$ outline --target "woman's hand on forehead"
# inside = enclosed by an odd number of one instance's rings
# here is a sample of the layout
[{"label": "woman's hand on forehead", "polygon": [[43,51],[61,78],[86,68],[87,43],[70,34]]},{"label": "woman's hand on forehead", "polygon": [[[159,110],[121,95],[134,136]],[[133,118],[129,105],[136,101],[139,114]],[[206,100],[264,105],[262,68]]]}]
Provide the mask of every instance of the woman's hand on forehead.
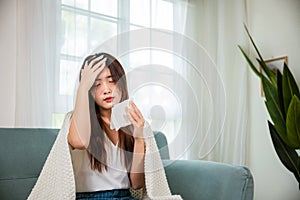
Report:
[{"label": "woman's hand on forehead", "polygon": [[93,85],[97,77],[105,67],[106,61],[107,58],[102,55],[102,56],[97,57],[93,58],[92,59],[90,62],[86,61],[82,70],[81,71],[81,76],[80,87],[83,88],[88,91],[89,90],[90,90]]}]

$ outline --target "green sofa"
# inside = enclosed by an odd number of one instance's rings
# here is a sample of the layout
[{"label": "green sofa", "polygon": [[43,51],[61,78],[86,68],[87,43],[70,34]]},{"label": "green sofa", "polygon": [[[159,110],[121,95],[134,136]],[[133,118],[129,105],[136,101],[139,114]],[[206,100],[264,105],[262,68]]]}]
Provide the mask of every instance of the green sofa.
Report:
[{"label": "green sofa", "polygon": [[[252,200],[254,187],[252,175],[248,168],[241,166],[236,166],[220,163],[196,160],[176,160],[178,161],[169,160],[169,153],[166,139],[164,135],[158,132],[155,136],[165,168],[166,174],[171,191],[175,194],[180,194],[186,200]],[[55,129],[23,128],[0,128],[0,200],[22,200],[26,199],[34,185],[38,177],[42,167],[53,144],[59,130]]]}]

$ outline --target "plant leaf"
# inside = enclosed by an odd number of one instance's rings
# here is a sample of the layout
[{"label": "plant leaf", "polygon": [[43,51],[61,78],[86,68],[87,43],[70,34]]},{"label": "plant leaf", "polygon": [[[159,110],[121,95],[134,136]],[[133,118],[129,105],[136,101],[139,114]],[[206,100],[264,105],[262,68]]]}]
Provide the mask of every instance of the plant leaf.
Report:
[{"label": "plant leaf", "polygon": [[250,59],[244,51],[240,45],[238,45],[239,48],[244,56],[248,63],[248,64],[253,71],[257,76],[261,77],[262,75],[257,69]]},{"label": "plant leaf", "polygon": [[268,123],[270,133],[273,143],[273,145],[278,156],[284,166],[290,171],[294,174],[299,183],[300,183],[300,166],[299,159],[298,155],[296,151],[285,144],[276,131],[276,130],[269,120]]},{"label": "plant leaf", "polygon": [[294,78],[285,62],[284,64],[283,75],[282,82],[284,102],[285,112],[289,111],[288,110],[289,105],[294,94],[300,99],[300,96],[299,89]]},{"label": "plant leaf", "polygon": [[269,69],[266,65],[263,58],[256,45],[246,25],[244,25],[244,27],[247,33],[248,37],[249,37],[252,44],[255,49],[257,54],[258,54],[259,58],[259,59],[256,60],[260,63],[260,65],[263,69],[267,76],[271,81],[272,83],[276,85],[276,77],[272,70]]},{"label": "plant leaf", "polygon": [[281,112],[278,94],[277,93],[277,89],[274,85],[273,86],[269,80],[267,80],[263,75],[262,77],[262,81],[264,93],[265,93],[266,101],[265,103],[268,110],[270,116],[274,124],[275,128],[282,139],[286,142],[288,142],[286,134],[286,128],[285,119],[282,112]]},{"label": "plant leaf", "polygon": [[287,138],[289,142],[290,143],[288,143],[290,147],[296,149],[300,149],[300,101],[296,95],[295,94],[292,98],[291,102],[288,109],[286,122],[287,130]]},{"label": "plant leaf", "polygon": [[261,61],[262,59],[263,61],[263,59],[256,45],[255,44],[253,39],[252,36],[251,36],[249,31],[246,25],[244,25],[245,31],[246,29],[247,34],[250,39],[250,40],[256,51]]},{"label": "plant leaf", "polygon": [[279,101],[280,108],[281,112],[283,115],[284,119],[286,119],[286,114],[284,106],[284,100],[282,86],[282,75],[280,71],[278,69],[277,72],[277,90]]},{"label": "plant leaf", "polygon": [[257,60],[265,73],[266,73],[267,76],[273,85],[277,87],[277,78],[275,72],[274,72],[270,69],[268,68],[266,64],[263,60],[257,59]]}]

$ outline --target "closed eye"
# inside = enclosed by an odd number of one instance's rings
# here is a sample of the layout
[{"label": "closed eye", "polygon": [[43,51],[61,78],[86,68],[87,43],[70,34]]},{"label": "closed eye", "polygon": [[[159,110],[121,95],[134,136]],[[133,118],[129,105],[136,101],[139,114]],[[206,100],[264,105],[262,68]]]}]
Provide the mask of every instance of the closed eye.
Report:
[{"label": "closed eye", "polygon": [[113,76],[108,76],[107,79],[109,82],[110,83],[114,83],[115,82],[112,77]]},{"label": "closed eye", "polygon": [[101,85],[101,84],[102,83],[98,82],[94,84],[93,87],[97,87]]}]

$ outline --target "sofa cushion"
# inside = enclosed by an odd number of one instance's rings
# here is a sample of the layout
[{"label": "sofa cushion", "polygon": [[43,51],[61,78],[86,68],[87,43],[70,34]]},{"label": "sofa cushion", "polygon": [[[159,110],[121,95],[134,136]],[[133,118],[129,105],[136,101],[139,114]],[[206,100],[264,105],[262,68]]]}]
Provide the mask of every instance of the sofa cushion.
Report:
[{"label": "sofa cushion", "polygon": [[24,196],[28,196],[35,183],[45,161],[56,138],[59,129],[49,129],[27,128],[16,128],[12,129],[8,128],[0,128],[0,150],[1,154],[0,159],[0,199],[24,199]]},{"label": "sofa cushion", "polygon": [[172,193],[181,195],[183,199],[220,200],[252,200],[254,187],[252,174],[247,167],[231,165],[223,163],[197,160],[163,160],[164,165],[167,178]]}]

